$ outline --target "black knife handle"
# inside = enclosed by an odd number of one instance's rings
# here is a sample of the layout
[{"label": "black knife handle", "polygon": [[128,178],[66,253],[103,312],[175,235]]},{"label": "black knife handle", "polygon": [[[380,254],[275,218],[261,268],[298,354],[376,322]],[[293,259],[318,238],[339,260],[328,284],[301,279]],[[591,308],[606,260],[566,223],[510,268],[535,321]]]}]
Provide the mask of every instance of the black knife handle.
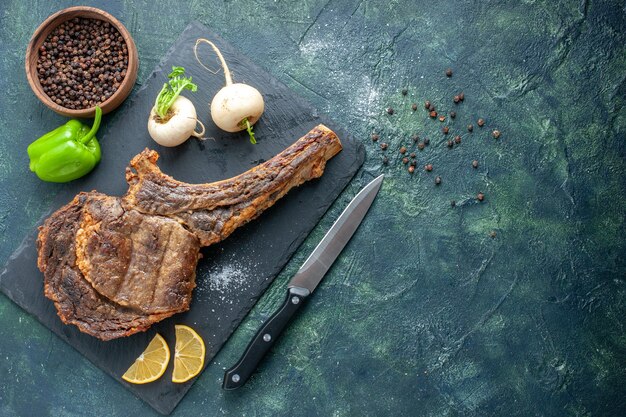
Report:
[{"label": "black knife handle", "polygon": [[249,344],[239,361],[231,368],[225,372],[222,389],[231,390],[241,387],[248,379],[256,369],[262,359],[270,349],[291,319],[301,306],[310,293],[307,289],[298,287],[288,288],[287,297],[282,305],[263,325]]}]

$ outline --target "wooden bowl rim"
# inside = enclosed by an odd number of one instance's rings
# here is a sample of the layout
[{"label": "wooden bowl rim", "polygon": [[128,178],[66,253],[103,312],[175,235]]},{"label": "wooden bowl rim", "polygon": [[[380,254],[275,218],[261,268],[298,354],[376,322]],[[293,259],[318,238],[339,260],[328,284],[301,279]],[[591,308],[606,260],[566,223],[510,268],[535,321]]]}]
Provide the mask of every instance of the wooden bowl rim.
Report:
[{"label": "wooden bowl rim", "polygon": [[[38,99],[55,112],[68,117],[93,117],[95,113],[95,106],[87,109],[69,109],[57,104],[44,92],[36,72],[36,66],[31,65],[30,57],[35,53],[38,57],[40,47],[47,37],[41,37],[35,46],[35,40],[44,32],[51,27],[50,31],[62,23],[76,16],[63,19],[64,15],[75,12],[96,14],[102,20],[111,24],[119,31],[127,45],[128,53],[128,62],[127,73],[118,90],[106,100],[99,105],[104,114],[108,113],[118,107],[129,94],[136,80],[138,69],[138,56],[134,40],[124,25],[117,19],[106,11],[94,7],[84,6],[73,6],[59,11],[51,15],[40,24],[33,34],[27,47],[25,58],[25,66],[28,83]],[[125,95],[115,106],[114,103],[121,95]],[[90,18],[97,18],[94,16],[86,16]]]}]

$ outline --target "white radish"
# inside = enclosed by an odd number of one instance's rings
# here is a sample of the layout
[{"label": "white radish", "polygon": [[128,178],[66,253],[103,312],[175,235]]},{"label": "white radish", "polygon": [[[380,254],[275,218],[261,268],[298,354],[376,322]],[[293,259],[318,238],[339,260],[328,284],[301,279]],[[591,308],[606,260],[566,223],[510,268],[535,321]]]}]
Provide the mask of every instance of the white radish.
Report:
[{"label": "white radish", "polygon": [[[184,96],[178,96],[168,110],[167,119],[162,119],[157,115],[155,107],[151,111],[148,123],[148,130],[152,138],[159,144],[163,146],[170,147],[178,146],[186,141],[189,137],[193,136],[201,139],[205,131],[205,127],[197,118],[196,110],[192,102]],[[195,131],[197,125],[200,125],[200,131]]]},{"label": "white radish", "polygon": [[233,83],[231,74],[227,65],[220,51],[214,43],[206,39],[201,38],[197,40],[194,49],[194,54],[198,62],[206,69],[213,72],[202,63],[198,56],[198,45],[201,43],[208,43],[217,55],[224,72],[225,80],[226,85],[215,95],[211,103],[210,108],[211,116],[215,124],[221,129],[228,132],[238,132],[243,130],[247,130],[250,136],[250,142],[256,143],[252,127],[259,119],[264,111],[264,101],[260,92],[255,88],[249,85],[242,83]]},{"label": "white radish", "polygon": [[[170,147],[180,145],[192,136],[202,139],[205,129],[204,125],[197,119],[197,114],[193,102],[179,94],[184,90],[197,91],[197,86],[192,82],[192,78],[184,76],[185,68],[174,66],[168,76],[169,80],[161,90],[150,113],[148,124],[148,130],[152,138],[160,145]],[[194,131],[199,123],[201,131]]]}]

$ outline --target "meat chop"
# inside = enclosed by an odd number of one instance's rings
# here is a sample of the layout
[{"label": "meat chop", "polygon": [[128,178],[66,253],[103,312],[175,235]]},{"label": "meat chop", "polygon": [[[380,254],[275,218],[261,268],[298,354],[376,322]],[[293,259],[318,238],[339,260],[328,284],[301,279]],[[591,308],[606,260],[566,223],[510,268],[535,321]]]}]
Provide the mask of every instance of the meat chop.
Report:
[{"label": "meat chop", "polygon": [[341,150],[341,144],[335,133],[320,124],[274,158],[233,178],[207,184],[186,184],[163,174],[156,164],[158,153],[146,149],[133,158],[125,174],[130,190],[122,197],[108,196],[94,191],[77,195],[71,202],[51,215],[40,228],[38,239],[38,267],[44,274],[44,294],[54,302],[59,316],[64,323],[76,325],[81,331],[103,340],[109,340],[147,330],[152,324],[189,309],[195,284],[195,272],[201,248],[223,240],[239,227],[256,218],[294,187],[323,174],[326,162]]}]

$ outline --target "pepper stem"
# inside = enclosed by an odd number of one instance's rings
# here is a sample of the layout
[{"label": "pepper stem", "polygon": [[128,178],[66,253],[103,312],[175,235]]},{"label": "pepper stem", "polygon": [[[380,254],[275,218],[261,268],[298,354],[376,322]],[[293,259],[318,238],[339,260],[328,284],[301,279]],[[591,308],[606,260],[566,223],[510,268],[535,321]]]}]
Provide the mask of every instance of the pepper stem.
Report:
[{"label": "pepper stem", "polygon": [[99,129],[101,120],[102,112],[101,108],[97,105],[95,108],[95,116],[93,124],[91,130],[83,137],[80,140],[81,143],[84,144],[88,143],[95,135]]}]

